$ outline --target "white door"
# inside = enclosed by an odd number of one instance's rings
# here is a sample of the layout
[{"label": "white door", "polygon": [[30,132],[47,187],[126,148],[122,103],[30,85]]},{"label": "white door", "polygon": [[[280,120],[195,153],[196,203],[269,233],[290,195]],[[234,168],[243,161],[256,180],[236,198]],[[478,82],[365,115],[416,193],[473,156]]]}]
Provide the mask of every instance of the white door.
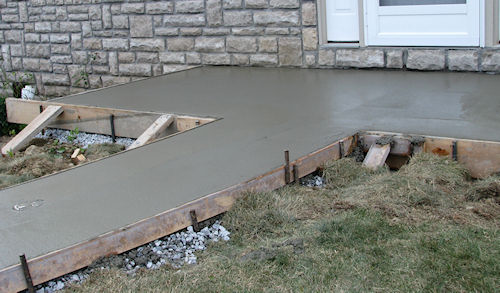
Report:
[{"label": "white door", "polygon": [[396,46],[480,46],[480,0],[365,0],[366,5],[367,45]]},{"label": "white door", "polygon": [[358,0],[326,0],[327,22],[327,37],[328,41],[337,42],[359,42],[359,25],[358,4]]}]

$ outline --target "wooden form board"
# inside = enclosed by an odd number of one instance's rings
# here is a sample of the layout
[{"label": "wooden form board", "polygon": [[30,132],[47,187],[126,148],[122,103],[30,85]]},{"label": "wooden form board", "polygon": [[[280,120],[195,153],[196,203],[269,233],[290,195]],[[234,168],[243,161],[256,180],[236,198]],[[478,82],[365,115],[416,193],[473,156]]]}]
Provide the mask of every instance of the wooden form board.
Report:
[{"label": "wooden form board", "polygon": [[7,155],[10,152],[16,152],[27,144],[35,136],[53,120],[64,111],[61,106],[50,105],[43,112],[38,115],[19,133],[3,147],[1,151],[3,155]]},{"label": "wooden form board", "polygon": [[452,157],[453,153],[453,144],[456,143],[456,149],[457,161],[460,162],[466,166],[470,172],[471,176],[475,178],[481,178],[486,177],[492,174],[500,172],[500,142],[483,141],[459,139],[457,140],[450,138],[426,137],[424,147],[424,151]]},{"label": "wooden form board", "polygon": [[160,136],[172,123],[174,119],[172,115],[165,114],[167,115],[162,115],[141,134],[127,149],[133,149],[139,147],[148,143],[154,140]]},{"label": "wooden form board", "polygon": [[393,142],[390,150],[390,154],[394,155],[407,156],[411,155],[412,151],[412,146],[410,141],[408,137],[398,136],[388,133],[373,133],[375,134],[367,133],[360,134],[363,149],[366,152],[368,152],[371,146],[375,144],[377,140],[383,136],[392,136]]},{"label": "wooden form board", "polygon": [[389,135],[394,137],[394,144],[390,154],[394,155],[405,156],[410,155],[412,147],[410,141],[411,137],[422,137],[424,140],[423,147],[423,151],[453,158],[453,145],[456,144],[456,149],[457,161],[465,165],[468,169],[472,177],[477,178],[482,178],[500,172],[500,142],[450,138],[430,136],[414,135],[405,135],[396,133],[376,132],[365,132],[358,134],[364,143],[364,147],[366,147],[367,142],[374,141],[382,136]]},{"label": "wooden form board", "polygon": [[[98,236],[87,241],[28,260],[28,264],[34,284],[37,285],[89,265],[98,258],[124,252],[185,228],[191,225],[190,211],[195,209],[198,221],[203,221],[229,210],[237,198],[245,191],[272,191],[285,185],[285,170],[283,166],[260,176],[217,192],[205,196],[176,208],[161,213],[155,216],[145,219],[111,232]],[[307,175],[315,171],[327,161],[340,159],[342,150],[346,156],[355,144],[356,138],[353,136],[349,136],[301,158],[291,163],[291,167],[296,164],[299,178]],[[19,264],[0,270],[0,292],[15,292],[27,289],[21,265]]]},{"label": "wooden form board", "polygon": [[[114,115],[115,136],[137,138],[159,117],[166,113],[161,113],[140,111],[116,109],[58,103],[57,102],[25,100],[10,98],[6,99],[7,117],[7,122],[22,124],[29,124],[40,112],[40,107],[45,108],[51,105],[61,106],[64,111],[58,118],[48,125],[48,127],[65,129],[70,130],[77,128],[81,131],[92,133],[111,135],[111,129],[110,116]],[[186,115],[174,115],[174,123],[166,130],[166,135],[184,131],[216,120],[215,118],[203,117],[197,117]]]}]

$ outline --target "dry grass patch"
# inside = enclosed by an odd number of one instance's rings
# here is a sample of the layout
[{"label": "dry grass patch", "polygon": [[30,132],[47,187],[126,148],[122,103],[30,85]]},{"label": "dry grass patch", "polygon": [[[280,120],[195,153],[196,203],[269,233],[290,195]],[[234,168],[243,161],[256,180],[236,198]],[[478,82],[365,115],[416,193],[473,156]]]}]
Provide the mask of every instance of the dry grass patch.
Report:
[{"label": "dry grass patch", "polygon": [[[495,177],[477,181],[472,181],[465,167],[450,159],[431,154],[423,153],[410,158],[409,163],[396,172],[391,172],[384,168],[373,172],[368,171],[359,163],[354,162],[350,159],[339,160],[336,164],[329,164],[325,169],[325,174],[332,196],[337,199],[345,201],[354,205],[378,209],[396,220],[401,220],[407,222],[434,220],[457,220],[461,222],[466,221],[480,225],[491,225],[491,218],[500,219],[500,211],[497,211],[499,206],[487,203],[482,199],[494,196],[499,179]],[[490,219],[484,221],[480,213],[473,213],[474,209],[481,210],[487,208]],[[338,179],[341,173],[347,173],[352,180]]]},{"label": "dry grass patch", "polygon": [[106,157],[124,150],[125,148],[124,146],[119,144],[104,143],[102,144],[98,144],[90,145],[85,152],[85,157],[86,155],[87,159],[91,161]]},{"label": "dry grass patch", "polygon": [[94,273],[87,283],[67,289],[73,292],[315,292],[413,292],[417,291],[434,292],[496,292],[500,281],[500,239],[497,185],[498,176],[479,181],[471,181],[465,169],[456,162],[431,155],[422,154],[414,157],[408,166],[394,173],[384,169],[369,171],[349,158],[327,164],[324,173],[329,187],[319,190],[292,185],[273,192],[245,194],[222,219],[222,223],[232,234],[229,243],[212,243],[207,250],[198,255],[198,264],[177,269],[166,267],[153,271],[144,271],[132,278],[116,270]]},{"label": "dry grass patch", "polygon": [[[4,188],[13,185],[32,179],[51,174],[74,166],[71,161],[70,157],[74,150],[80,147],[75,145],[66,143],[60,143],[54,140],[35,138],[30,142],[29,146],[12,156],[0,157],[0,188]],[[86,161],[91,161],[106,157],[124,150],[124,146],[117,144],[98,144],[91,145],[85,151]]]}]

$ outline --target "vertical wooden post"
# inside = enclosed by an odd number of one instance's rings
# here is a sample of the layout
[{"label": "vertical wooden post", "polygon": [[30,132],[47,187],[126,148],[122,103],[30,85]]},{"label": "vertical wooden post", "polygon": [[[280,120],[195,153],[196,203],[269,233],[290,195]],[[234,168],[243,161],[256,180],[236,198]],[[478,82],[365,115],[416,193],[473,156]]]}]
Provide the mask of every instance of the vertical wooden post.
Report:
[{"label": "vertical wooden post", "polygon": [[194,232],[198,232],[200,231],[199,227],[199,223],[197,217],[196,212],[195,210],[191,210],[190,213],[191,220]]},{"label": "vertical wooden post", "polygon": [[114,116],[112,113],[110,116],[110,124],[111,130],[112,142],[115,143],[116,141],[115,131]]},{"label": "vertical wooden post", "polygon": [[287,150],[284,151],[285,159],[285,183],[288,184],[290,183],[290,168],[289,155],[289,151]]},{"label": "vertical wooden post", "polygon": [[20,254],[20,258],[21,264],[25,278],[28,290],[29,293],[35,293],[34,287],[31,276],[26,259],[25,254],[21,255]]},{"label": "vertical wooden post", "polygon": [[452,143],[452,156],[453,160],[457,161],[458,159],[457,142],[455,139]]},{"label": "vertical wooden post", "polygon": [[295,163],[293,166],[293,176],[294,182],[295,184],[299,184],[300,182],[300,180],[298,172],[298,167]]}]

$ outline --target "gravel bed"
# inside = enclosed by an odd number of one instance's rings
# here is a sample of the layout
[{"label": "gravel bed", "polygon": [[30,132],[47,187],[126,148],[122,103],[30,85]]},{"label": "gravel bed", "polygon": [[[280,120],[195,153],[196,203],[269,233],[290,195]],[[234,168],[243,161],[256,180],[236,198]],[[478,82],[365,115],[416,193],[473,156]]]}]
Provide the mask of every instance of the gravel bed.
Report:
[{"label": "gravel bed", "polygon": [[63,276],[36,287],[36,293],[45,293],[52,292],[64,289],[67,285],[74,284],[78,284],[86,280],[93,271],[100,270],[106,270],[112,268],[118,268],[128,274],[133,275],[140,269],[156,269],[166,264],[168,264],[175,268],[179,268],[185,264],[196,264],[197,260],[195,252],[205,250],[209,242],[230,241],[230,233],[217,220],[212,225],[204,227],[200,232],[194,232],[192,225],[180,232],[175,233],[126,252],[118,255],[100,259],[88,267],[72,273]]},{"label": "gravel bed", "polygon": [[[112,143],[112,137],[107,135],[87,133],[85,132],[79,132],[76,137],[73,141],[67,140],[71,135],[71,131],[67,130],[60,129],[48,128],[43,135],[41,132],[35,138],[56,139],[63,143],[71,143],[79,145],[84,148],[86,148],[90,145],[95,144]],[[116,143],[123,145],[126,147],[132,144],[135,140],[130,138],[116,137]]]},{"label": "gravel bed", "polygon": [[311,174],[307,176],[306,176],[300,180],[300,184],[304,186],[310,187],[312,188],[317,187],[315,188],[320,188],[324,187],[325,183],[323,178],[320,176]]}]

